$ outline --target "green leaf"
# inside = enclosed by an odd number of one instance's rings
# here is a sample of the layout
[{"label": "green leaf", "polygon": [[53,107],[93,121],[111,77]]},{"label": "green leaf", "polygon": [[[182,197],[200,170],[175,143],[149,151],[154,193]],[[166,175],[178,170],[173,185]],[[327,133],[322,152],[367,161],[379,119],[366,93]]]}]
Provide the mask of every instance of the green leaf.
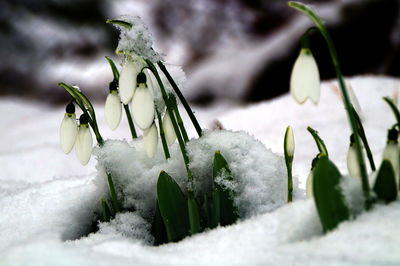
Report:
[{"label": "green leaf", "polygon": [[191,235],[198,233],[201,231],[200,222],[200,218],[198,205],[194,197],[193,193],[189,193],[188,199],[187,202],[189,217],[190,227],[190,231]]},{"label": "green leaf", "polygon": [[388,104],[392,111],[397,121],[397,123],[400,127],[400,112],[396,105],[392,100],[391,98],[387,97],[383,97],[383,100]]},{"label": "green leaf", "polygon": [[110,191],[112,206],[115,214],[121,210],[121,205],[117,197],[117,195],[115,189],[115,188],[111,174],[107,172],[107,179],[109,187],[109,191]]},{"label": "green leaf", "polygon": [[324,232],[332,230],[336,228],[338,224],[349,219],[349,211],[344,201],[344,198],[340,186],[341,174],[335,165],[329,160],[327,156],[322,156],[318,161],[313,173],[313,190],[314,198],[320,219]]},{"label": "green leaf", "polygon": [[222,178],[226,181],[233,181],[233,176],[230,170],[227,162],[218,150],[215,154],[213,164],[213,169],[214,187],[219,191],[220,205],[220,224],[223,226],[232,224],[236,222],[239,217],[237,208],[234,204],[234,198],[235,194],[233,190],[224,186],[222,186],[216,182],[216,178]]},{"label": "green leaf", "polygon": [[379,200],[383,200],[384,202],[389,203],[396,200],[397,196],[397,188],[395,174],[393,167],[389,160],[383,160],[383,161],[378,172],[374,187],[374,190]]},{"label": "green leaf", "polygon": [[156,199],[155,214],[153,220],[151,231],[155,239],[155,245],[160,245],[168,242],[167,234],[166,230],[160,211],[158,203],[158,202]]},{"label": "green leaf", "polygon": [[122,20],[114,19],[109,19],[105,21],[107,22],[106,23],[115,25],[124,27],[128,29],[131,29],[133,25],[132,24]]},{"label": "green leaf", "polygon": [[212,228],[213,228],[217,227],[220,222],[220,212],[221,214],[220,205],[220,192],[218,188],[214,188],[212,194],[212,202],[210,219],[210,223],[209,227]]},{"label": "green leaf", "polygon": [[168,241],[173,242],[179,241],[188,235],[190,226],[189,221],[187,201],[185,196],[178,185],[173,178],[169,176],[166,172],[162,171],[161,172],[158,179],[157,186],[157,196],[160,212],[164,222],[166,229],[167,233]]},{"label": "green leaf", "polygon": [[328,151],[324,142],[319,136],[317,131],[310,127],[307,127],[307,129],[310,133],[314,139],[318,148],[319,152],[325,154],[326,156],[330,155],[328,153]]},{"label": "green leaf", "polygon": [[118,81],[119,79],[119,72],[115,64],[111,58],[107,56],[105,56],[105,57],[109,64],[111,68],[113,73],[114,79]]},{"label": "green leaf", "polygon": [[101,201],[102,214],[103,222],[109,222],[111,218],[112,214],[111,215],[111,211],[107,203],[106,199],[102,198]]}]

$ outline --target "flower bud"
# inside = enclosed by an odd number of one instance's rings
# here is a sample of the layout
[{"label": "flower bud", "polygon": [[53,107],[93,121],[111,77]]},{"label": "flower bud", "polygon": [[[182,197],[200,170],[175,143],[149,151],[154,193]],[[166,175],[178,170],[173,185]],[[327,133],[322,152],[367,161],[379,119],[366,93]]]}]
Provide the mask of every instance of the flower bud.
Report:
[{"label": "flower bud", "polygon": [[352,177],[361,178],[361,173],[358,162],[357,153],[355,146],[355,144],[354,135],[352,134],[350,138],[350,143],[347,155],[347,164],[348,174]]},{"label": "flower bud", "polygon": [[131,100],[134,94],[136,87],[137,81],[136,83],[137,76],[140,71],[140,69],[137,65],[137,64],[131,61],[127,61],[123,67],[119,78],[119,95],[123,104],[128,104]]},{"label": "flower bud", "polygon": [[67,107],[67,113],[65,113],[65,114],[60,127],[60,144],[63,151],[66,154],[70,153],[75,143],[78,131],[78,126],[76,120],[76,115],[74,114],[75,108],[73,104],[69,104]]},{"label": "flower bud", "polygon": [[131,108],[132,116],[134,120],[138,127],[144,130],[150,127],[154,120],[155,114],[155,108],[153,96],[149,89],[148,89],[144,83],[140,83],[137,87],[131,103]]},{"label": "flower bud", "polygon": [[78,159],[82,165],[86,165],[89,161],[91,156],[93,141],[91,133],[89,128],[87,115],[83,114],[82,114],[80,118],[80,123],[78,132],[75,145],[75,149]]},{"label": "flower bud", "polygon": [[166,111],[164,116],[162,124],[164,132],[168,145],[170,145],[174,143],[176,139],[176,136],[174,128],[172,122],[171,118],[168,111]]},{"label": "flower bud", "polygon": [[399,163],[400,155],[397,138],[398,138],[398,131],[395,129],[390,129],[388,132],[388,138],[386,146],[383,152],[382,160],[387,160],[392,164],[393,170],[394,170],[397,184],[399,184],[399,173],[400,167]]},{"label": "flower bud", "polygon": [[107,125],[111,128],[109,129],[115,130],[118,126],[120,122],[122,113],[122,108],[119,96],[118,97],[118,92],[114,90],[110,90],[110,91],[107,97],[105,105],[105,118]]},{"label": "flower bud", "polygon": [[307,198],[312,198],[313,196],[313,170],[311,170],[307,178],[306,185],[306,194]]},{"label": "flower bud", "polygon": [[290,85],[290,90],[293,97],[298,103],[302,104],[309,98],[314,104],[318,104],[320,96],[320,78],[319,74],[318,67],[312,54],[310,49],[306,48],[302,48],[298,57],[295,63],[291,74]]},{"label": "flower bud", "polygon": [[284,144],[284,149],[286,157],[291,158],[293,159],[295,148],[295,143],[293,131],[291,127],[289,126],[288,126],[285,133]]},{"label": "flower bud", "polygon": [[150,128],[146,129],[143,133],[143,137],[144,145],[146,153],[149,158],[153,158],[157,150],[158,140],[158,132],[156,127],[154,123],[153,123]]}]

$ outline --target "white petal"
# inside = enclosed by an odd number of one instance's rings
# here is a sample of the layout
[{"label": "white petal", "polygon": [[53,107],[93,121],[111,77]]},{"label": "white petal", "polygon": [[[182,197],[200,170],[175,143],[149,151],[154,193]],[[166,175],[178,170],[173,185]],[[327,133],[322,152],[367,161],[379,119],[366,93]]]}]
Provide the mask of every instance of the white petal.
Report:
[{"label": "white petal", "polygon": [[359,168],[357,156],[356,152],[355,145],[350,145],[349,148],[347,155],[347,164],[348,172],[351,177],[355,177],[359,178],[361,177],[361,173]]},{"label": "white petal", "polygon": [[295,144],[294,136],[292,128],[289,126],[286,131],[285,138],[285,151],[287,154],[287,155],[292,157],[294,156]]},{"label": "white petal", "polygon": [[147,84],[148,88],[151,93],[154,99],[154,90],[157,89],[159,90],[158,86],[157,88],[158,83],[157,83],[156,79],[150,70],[146,69],[147,70],[143,72],[145,73],[147,80]]},{"label": "white petal", "polygon": [[144,145],[147,156],[151,158],[154,157],[155,153],[156,153],[158,142],[158,134],[156,126],[153,124],[152,126],[143,132],[143,137]]},{"label": "white petal", "polygon": [[75,143],[76,138],[78,131],[78,127],[75,114],[65,114],[60,127],[60,144],[63,151],[66,154],[70,153]]},{"label": "white petal", "polygon": [[105,107],[105,119],[110,129],[115,130],[118,126],[120,122],[122,113],[122,107],[120,101],[120,99],[116,91],[112,91],[114,92],[109,93],[106,100]]},{"label": "white petal", "polygon": [[119,95],[121,99],[122,103],[126,104],[125,105],[129,103],[132,98],[133,97],[136,86],[136,82],[137,76],[140,70],[136,63],[129,61],[128,60],[124,66],[123,65],[119,79]]},{"label": "white petal", "polygon": [[170,145],[174,143],[176,139],[176,136],[175,131],[173,127],[172,121],[168,111],[167,110],[163,118],[162,124],[165,135],[167,142],[168,145]]},{"label": "white petal", "polygon": [[78,158],[78,159],[82,165],[86,165],[91,157],[93,141],[92,136],[90,130],[87,125],[80,125],[76,141],[75,148],[76,154]]},{"label": "white petal", "polygon": [[318,103],[320,96],[320,79],[319,74],[318,67],[312,54],[310,50],[303,48],[300,53],[295,63],[291,74],[290,87],[291,94],[298,103],[304,103],[309,97],[315,105]]},{"label": "white petal", "polygon": [[313,170],[311,170],[307,178],[306,185],[306,194],[308,198],[312,198],[313,196]]},{"label": "white petal", "polygon": [[155,113],[155,109],[154,100],[148,88],[147,88],[142,84],[137,87],[134,95],[132,99],[131,110],[133,118],[138,127],[144,130],[150,127],[154,120]]},{"label": "white petal", "polygon": [[395,143],[388,143],[385,148],[383,153],[382,160],[389,160],[391,163],[395,172],[396,179],[397,185],[399,181],[399,157],[400,159],[399,149],[398,145]]},{"label": "white petal", "polygon": [[358,98],[357,98],[351,85],[349,82],[346,82],[346,86],[349,96],[354,107],[356,111],[360,116],[361,114],[361,107],[359,103]]}]

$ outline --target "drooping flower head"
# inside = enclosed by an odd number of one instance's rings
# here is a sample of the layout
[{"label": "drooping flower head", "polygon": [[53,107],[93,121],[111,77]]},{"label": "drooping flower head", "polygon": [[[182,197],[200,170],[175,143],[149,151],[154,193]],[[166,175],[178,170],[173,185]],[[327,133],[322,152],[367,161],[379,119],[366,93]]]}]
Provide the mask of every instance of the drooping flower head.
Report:
[{"label": "drooping flower head", "polygon": [[89,161],[91,156],[92,150],[93,141],[88,122],[89,122],[89,120],[86,114],[82,114],[80,117],[80,122],[78,134],[76,139],[75,148],[76,154],[78,158],[78,159],[82,165],[86,165]]},{"label": "drooping flower head", "polygon": [[66,154],[70,153],[75,143],[76,138],[78,131],[78,126],[76,121],[75,108],[74,104],[73,103],[69,103],[66,108],[66,112],[63,119],[61,124],[59,134],[60,132],[60,144],[63,151]]},{"label": "drooping flower head", "polygon": [[155,108],[153,95],[151,91],[147,86],[147,78],[144,72],[140,72],[137,76],[137,87],[133,96],[131,104],[131,108],[132,116],[134,120],[138,127],[144,130],[150,127],[154,121],[155,113]]},{"label": "drooping flower head", "polygon": [[291,74],[290,85],[290,90],[291,94],[296,101],[301,104],[305,102],[309,98],[314,104],[318,104],[320,96],[320,78],[319,74],[318,67],[310,49],[306,48],[302,48],[298,57],[295,63]]},{"label": "drooping flower head", "polygon": [[122,108],[119,95],[118,96],[117,86],[117,82],[118,81],[114,80],[110,83],[109,88],[109,93],[106,100],[105,107],[105,118],[107,125],[111,128],[109,129],[115,130],[118,126],[120,122],[122,113]]},{"label": "drooping flower head", "polygon": [[149,127],[149,128],[143,131],[143,137],[144,145],[146,153],[149,158],[153,158],[157,150],[158,142],[158,132],[156,127],[154,123]]}]

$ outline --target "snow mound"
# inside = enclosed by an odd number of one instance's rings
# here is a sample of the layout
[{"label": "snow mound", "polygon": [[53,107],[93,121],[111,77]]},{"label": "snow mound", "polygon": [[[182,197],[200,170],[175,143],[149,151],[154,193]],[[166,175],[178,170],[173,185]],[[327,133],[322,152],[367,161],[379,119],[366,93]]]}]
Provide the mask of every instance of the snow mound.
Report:
[{"label": "snow mound", "polygon": [[[264,145],[253,137],[244,132],[235,132],[222,130],[220,131],[206,132],[201,138],[189,140],[187,147],[190,164],[189,166],[194,176],[194,189],[198,196],[212,192],[212,164],[215,151],[220,151],[227,161],[233,174],[234,180],[231,185],[236,193],[235,203],[238,207],[241,218],[246,218],[273,210],[284,204],[287,200],[287,176],[283,158],[266,149]],[[170,147],[171,158],[166,161],[160,146],[155,158],[150,159],[144,154],[142,140],[138,139],[129,144],[125,141],[107,140],[102,148],[97,148],[95,152],[98,159],[99,178],[106,178],[105,170],[111,173],[123,205],[125,209],[134,210],[147,221],[151,221],[154,213],[157,180],[160,172],[165,171],[174,178],[185,194],[188,185],[185,167],[177,142]]]}]

